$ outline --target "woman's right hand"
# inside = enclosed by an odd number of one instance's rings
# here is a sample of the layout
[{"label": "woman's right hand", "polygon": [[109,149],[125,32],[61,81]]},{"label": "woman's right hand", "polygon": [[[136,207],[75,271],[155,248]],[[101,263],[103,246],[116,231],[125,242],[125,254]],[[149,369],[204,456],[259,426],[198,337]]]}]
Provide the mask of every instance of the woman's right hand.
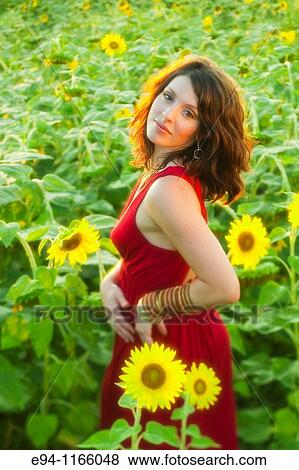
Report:
[{"label": "woman's right hand", "polygon": [[103,306],[108,309],[106,311],[108,316],[109,322],[116,333],[120,336],[127,342],[133,342],[134,340],[135,329],[124,317],[119,310],[121,307],[124,308],[130,306],[130,304],[126,298],[121,288],[114,282],[109,278],[104,278],[101,283],[100,288],[100,292]]}]

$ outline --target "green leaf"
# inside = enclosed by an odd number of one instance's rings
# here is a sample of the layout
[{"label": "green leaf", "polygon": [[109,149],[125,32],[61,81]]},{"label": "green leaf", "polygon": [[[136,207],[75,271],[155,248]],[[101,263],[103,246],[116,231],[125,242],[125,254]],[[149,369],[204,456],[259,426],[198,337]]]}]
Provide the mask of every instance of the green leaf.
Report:
[{"label": "green leaf", "polygon": [[27,275],[22,275],[9,289],[6,295],[6,300],[10,300],[14,302],[21,302],[26,300],[35,298],[41,293],[43,289],[38,280],[33,280]]},{"label": "green leaf", "polygon": [[137,405],[137,400],[133,398],[133,397],[126,393],[123,393],[119,399],[118,401],[118,405],[122,407],[132,409],[136,407]]},{"label": "green leaf", "polygon": [[88,294],[88,289],[86,285],[79,275],[75,273],[68,273],[65,278],[65,286],[68,292],[73,295],[77,297],[84,297]]},{"label": "green leaf", "polygon": [[134,434],[138,433],[142,430],[141,425],[131,426],[129,426],[128,422],[124,419],[119,419],[115,421],[114,422],[110,430],[110,439],[113,441],[118,440],[120,443],[130,437]]},{"label": "green leaf", "polygon": [[212,447],[215,448],[220,448],[221,446],[212,439],[207,436],[203,436],[200,431],[200,429],[197,425],[193,424],[191,424],[187,427],[186,432],[187,435],[192,437],[191,441],[188,447],[188,448],[199,449],[204,449]]},{"label": "green leaf", "polygon": [[49,440],[55,433],[57,429],[58,425],[58,420],[56,416],[52,414],[37,414],[35,415],[31,415],[28,420],[26,426],[26,434],[37,449],[41,449],[46,448]]},{"label": "green leaf", "polygon": [[98,415],[98,407],[96,403],[92,401],[82,401],[75,404],[70,412],[67,416],[68,429],[69,428],[82,438],[91,433],[97,427]]},{"label": "green leaf", "polygon": [[21,230],[20,233],[25,239],[28,243],[29,242],[40,240],[43,236],[43,235],[47,233],[49,229],[49,227],[48,225],[44,225],[44,226],[35,227],[31,227],[27,229]]},{"label": "green leaf", "polygon": [[98,230],[109,229],[113,228],[117,221],[116,219],[110,216],[97,214],[93,214],[85,217],[88,222],[92,225]]},{"label": "green leaf", "polygon": [[174,409],[171,415],[171,419],[174,420],[182,420],[186,415],[186,417],[192,414],[195,410],[194,406],[193,406],[188,402],[189,403],[185,403],[180,407],[178,407]]},{"label": "green leaf", "polygon": [[285,407],[287,408],[282,408],[275,412],[275,416],[276,424],[275,428],[277,432],[290,436],[296,436],[299,431],[299,419],[298,415],[292,409]]},{"label": "green leaf", "polygon": [[11,315],[7,317],[4,323],[2,328],[1,341],[1,347],[3,350],[6,349],[13,348],[21,346],[23,342],[24,342],[28,339],[29,335],[28,325],[26,321],[21,316],[14,314],[16,315]]},{"label": "green leaf", "polygon": [[26,161],[35,160],[40,160],[44,159],[45,160],[52,159],[54,158],[48,155],[38,153],[22,151],[16,151],[5,155],[4,156],[3,160],[11,162],[20,162],[24,160]]},{"label": "green leaf", "polygon": [[110,239],[103,237],[100,240],[100,247],[113,254],[114,255],[118,255],[118,251],[114,245],[111,239]]},{"label": "green leaf", "polygon": [[28,181],[28,180],[33,172],[33,170],[31,167],[17,163],[13,165],[9,164],[3,164],[1,160],[1,172],[4,172],[7,176],[12,177],[13,177],[19,182],[24,181]]},{"label": "green leaf", "polygon": [[0,187],[0,207],[2,207],[13,202],[20,202],[22,199],[20,188],[15,184],[11,184],[11,185],[4,187]]},{"label": "green leaf", "polygon": [[269,236],[270,239],[272,243],[283,239],[287,237],[288,235],[288,231],[286,231],[283,227],[279,226],[274,228],[273,228]]},{"label": "green leaf", "polygon": [[262,201],[258,201],[257,199],[257,201],[245,203],[242,203],[238,205],[237,212],[239,214],[247,214],[252,215],[256,214],[260,212],[264,205],[264,202]]},{"label": "green leaf", "polygon": [[56,287],[58,288],[51,289],[53,290],[44,291],[40,294],[38,298],[41,305],[52,306],[64,306],[66,303],[66,295],[64,291],[60,288]]},{"label": "green leaf", "polygon": [[288,256],[287,260],[290,265],[298,275],[299,273],[299,256]]},{"label": "green leaf", "polygon": [[234,384],[234,391],[240,395],[242,397],[249,398],[250,396],[250,390],[248,384],[242,380],[238,381],[235,381]]},{"label": "green leaf", "polygon": [[279,382],[286,388],[292,389],[296,388],[296,381],[299,376],[299,368],[298,366],[299,362],[291,360],[285,357],[275,357],[271,359],[271,367],[273,371],[274,377]]},{"label": "green leaf", "polygon": [[54,285],[55,281],[58,271],[56,268],[48,268],[44,266],[40,266],[36,269],[35,274],[36,279],[40,282],[40,283],[44,289],[52,289]]},{"label": "green leaf", "polygon": [[75,379],[77,366],[77,362],[69,360],[68,362],[59,360],[58,362],[54,362],[49,365],[48,369],[49,379],[50,383],[54,383],[52,390],[57,393],[58,393],[64,397],[68,396],[73,385]]},{"label": "green leaf", "polygon": [[3,243],[6,248],[10,246],[15,238],[20,228],[18,223],[14,223],[14,222],[6,224],[5,222],[1,221],[0,222],[0,239]]},{"label": "green leaf", "polygon": [[261,288],[258,299],[258,303],[262,305],[270,305],[289,296],[288,290],[286,286],[281,285],[276,282],[271,280],[261,287]]},{"label": "green leaf", "polygon": [[139,433],[141,430],[141,425],[131,427],[126,420],[122,419],[117,419],[112,425],[111,429],[99,431],[95,433],[86,440],[82,442],[77,446],[80,448],[85,448],[101,450],[102,449],[106,449],[110,450],[119,448],[121,442],[132,436],[133,433]]},{"label": "green leaf", "polygon": [[71,184],[57,175],[55,174],[47,174],[43,177],[42,181],[44,182],[46,191],[53,192],[71,192],[76,190],[76,188]]},{"label": "green leaf", "polygon": [[227,327],[230,336],[232,348],[235,350],[237,350],[240,354],[245,355],[246,355],[246,350],[243,338],[236,324],[229,325],[228,323]]},{"label": "green leaf", "polygon": [[263,443],[268,440],[272,432],[272,422],[270,417],[265,408],[259,407],[260,408],[244,409],[240,410],[238,414],[239,431],[239,435],[244,442],[254,445]]},{"label": "green leaf", "polygon": [[39,358],[46,352],[51,341],[53,336],[54,326],[53,322],[49,319],[45,318],[38,320],[34,317],[29,324],[30,334],[31,341],[35,352],[38,358]]},{"label": "green leaf", "polygon": [[251,356],[246,359],[242,360],[241,366],[245,374],[253,378],[253,383],[260,385],[264,385],[273,381],[275,377],[272,369],[269,365],[269,358],[267,354],[261,352],[256,354],[252,354]]},{"label": "green leaf", "polygon": [[288,394],[287,397],[289,405],[293,408],[299,413],[299,390],[295,390],[295,391]]},{"label": "green leaf", "polygon": [[177,428],[173,426],[169,425],[163,425],[157,422],[153,421],[147,422],[145,431],[143,434],[143,439],[153,444],[158,444],[166,443],[178,449],[180,445],[180,440],[177,432]]},{"label": "green leaf", "polygon": [[277,273],[280,269],[277,265],[271,262],[267,261],[259,263],[254,269],[248,269],[238,268],[238,275],[239,279],[257,279],[273,274]]},{"label": "green leaf", "polygon": [[116,441],[111,441],[110,429],[106,429],[97,432],[93,434],[87,439],[78,444],[77,447],[81,449],[85,449],[108,450],[114,450],[118,449],[120,443],[118,439],[114,440]]},{"label": "green leaf", "polygon": [[17,412],[24,410],[30,398],[29,388],[25,385],[23,377],[24,373],[15,366],[17,365],[13,365],[2,355],[0,355],[0,411],[4,413]]}]

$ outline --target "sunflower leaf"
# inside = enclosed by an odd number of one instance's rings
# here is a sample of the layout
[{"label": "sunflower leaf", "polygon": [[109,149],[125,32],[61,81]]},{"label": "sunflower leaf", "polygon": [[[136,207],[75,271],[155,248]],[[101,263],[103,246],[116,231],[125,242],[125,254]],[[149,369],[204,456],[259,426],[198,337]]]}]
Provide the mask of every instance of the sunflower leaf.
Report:
[{"label": "sunflower leaf", "polygon": [[118,405],[122,407],[131,409],[137,406],[137,400],[125,393],[123,393],[123,394],[118,401]]},{"label": "sunflower leaf", "polygon": [[186,434],[192,437],[191,443],[189,444],[188,448],[193,447],[191,448],[204,449],[210,447],[218,448],[222,447],[212,439],[207,436],[203,436],[200,431],[200,429],[197,425],[193,424],[192,424],[188,426],[186,430]]},{"label": "sunflower leaf", "polygon": [[288,236],[288,232],[283,227],[279,226],[273,228],[269,236],[270,239],[272,243],[277,242],[275,241],[281,240]]},{"label": "sunflower leaf", "polygon": [[128,423],[125,419],[117,419],[112,425],[111,429],[105,429],[97,432],[93,434],[88,438],[77,446],[78,448],[102,450],[106,449],[110,450],[119,448],[122,441],[130,437],[133,433],[141,431],[141,426],[130,427]]},{"label": "sunflower leaf", "polygon": [[281,300],[287,300],[288,294],[289,293],[287,287],[281,285],[276,282],[271,280],[261,287],[261,289],[259,293],[258,302],[261,305],[270,305],[277,302]]},{"label": "sunflower leaf", "polygon": [[7,248],[11,245],[17,234],[19,230],[19,224],[14,222],[6,224],[4,221],[0,221],[0,239],[6,248]]},{"label": "sunflower leaf", "polygon": [[179,436],[178,436],[176,427],[168,425],[163,425],[154,421],[149,421],[146,426],[146,429],[143,435],[143,439],[151,443],[160,445],[158,444],[166,443],[176,448],[179,448],[180,442]]},{"label": "sunflower leaf", "polygon": [[172,413],[171,418],[173,420],[182,420],[183,418],[188,416],[194,412],[195,410],[194,406],[193,406],[189,403],[185,403],[182,407],[178,408],[175,408]]}]

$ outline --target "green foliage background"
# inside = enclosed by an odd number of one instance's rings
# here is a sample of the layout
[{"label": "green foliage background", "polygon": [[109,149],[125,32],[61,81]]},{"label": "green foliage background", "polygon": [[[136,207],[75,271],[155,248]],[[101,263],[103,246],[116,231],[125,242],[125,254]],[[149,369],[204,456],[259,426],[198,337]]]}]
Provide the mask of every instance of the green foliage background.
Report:
[{"label": "green foliage background", "polygon": [[[0,439],[4,449],[31,448],[74,448],[97,429],[99,389],[102,375],[111,355],[113,335],[109,327],[102,322],[102,313],[96,314],[97,321],[90,321],[87,315],[71,310],[69,321],[59,323],[66,313],[57,311],[54,318],[38,315],[35,306],[73,306],[100,307],[98,258],[93,254],[84,266],[75,269],[65,265],[59,269],[47,268],[45,249],[38,253],[38,245],[44,238],[57,235],[58,224],[67,225],[74,219],[85,217],[101,231],[103,273],[116,263],[119,255],[108,238],[124,200],[140,173],[128,165],[131,155],[127,128],[128,118],[118,117],[124,108],[132,111],[145,78],[171,60],[189,52],[209,56],[236,79],[245,93],[250,127],[260,142],[252,156],[252,171],[245,175],[247,194],[226,210],[218,205],[207,204],[210,226],[224,247],[226,234],[234,211],[239,216],[245,213],[261,217],[272,240],[271,255],[252,272],[236,268],[242,287],[241,301],[222,312],[230,332],[234,356],[234,383],[238,404],[238,425],[241,447],[245,449],[299,449],[299,406],[298,273],[298,242],[291,254],[289,243],[290,228],[286,208],[294,192],[299,192],[299,182],[296,84],[299,76],[296,43],[281,39],[281,31],[295,31],[299,15],[294,2],[287,2],[237,1],[131,1],[133,15],[127,16],[119,10],[115,1],[68,1],[6,1],[0,12],[0,65],[1,81],[0,104],[0,315],[1,337],[0,366]],[[121,34],[129,46],[124,55],[110,57],[101,50],[100,41],[109,32]],[[204,28],[201,21],[211,15],[213,22],[211,28]],[[289,276],[286,266],[292,269],[293,279]]]}]

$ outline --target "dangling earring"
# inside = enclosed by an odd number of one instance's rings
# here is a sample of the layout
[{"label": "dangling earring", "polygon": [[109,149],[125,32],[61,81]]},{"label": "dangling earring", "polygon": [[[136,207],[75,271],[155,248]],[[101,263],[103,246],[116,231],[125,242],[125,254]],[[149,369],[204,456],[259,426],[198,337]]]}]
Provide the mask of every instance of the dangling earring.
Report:
[{"label": "dangling earring", "polygon": [[193,157],[195,159],[199,159],[203,156],[204,152],[203,151],[199,146],[198,140],[197,142],[196,140],[197,146],[197,147],[194,152]]}]

